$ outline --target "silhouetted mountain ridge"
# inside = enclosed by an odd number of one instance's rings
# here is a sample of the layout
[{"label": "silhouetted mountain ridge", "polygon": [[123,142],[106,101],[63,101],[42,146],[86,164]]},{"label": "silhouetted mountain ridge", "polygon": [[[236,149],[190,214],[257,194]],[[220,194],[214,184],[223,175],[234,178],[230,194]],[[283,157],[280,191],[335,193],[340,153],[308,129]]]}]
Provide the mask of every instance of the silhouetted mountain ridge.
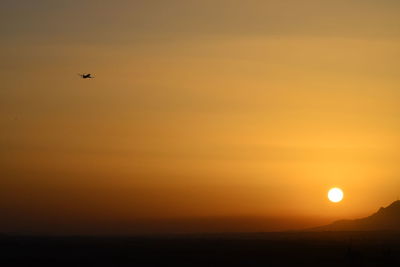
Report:
[{"label": "silhouetted mountain ridge", "polygon": [[340,220],[328,225],[314,228],[308,230],[315,231],[400,231],[400,201],[398,200],[386,207],[382,207],[375,213],[368,217],[359,219],[351,220]]}]

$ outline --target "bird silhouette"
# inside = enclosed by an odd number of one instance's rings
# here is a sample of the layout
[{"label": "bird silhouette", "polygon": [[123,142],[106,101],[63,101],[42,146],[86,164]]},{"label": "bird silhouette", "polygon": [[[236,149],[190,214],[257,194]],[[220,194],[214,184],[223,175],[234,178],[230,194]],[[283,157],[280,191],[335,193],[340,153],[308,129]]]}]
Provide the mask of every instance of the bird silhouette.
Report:
[{"label": "bird silhouette", "polygon": [[77,74],[82,77],[80,78],[86,79],[90,79],[95,77],[90,74],[91,73],[87,74],[83,73],[84,74]]}]

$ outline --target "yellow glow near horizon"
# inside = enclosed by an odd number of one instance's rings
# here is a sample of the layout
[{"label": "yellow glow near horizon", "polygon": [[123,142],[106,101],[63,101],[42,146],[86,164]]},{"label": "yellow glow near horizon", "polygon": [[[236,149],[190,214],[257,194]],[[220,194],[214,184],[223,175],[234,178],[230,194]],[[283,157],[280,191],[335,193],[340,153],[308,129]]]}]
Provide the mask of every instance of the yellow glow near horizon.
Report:
[{"label": "yellow glow near horizon", "polygon": [[329,190],[328,195],[328,199],[332,202],[336,203],[342,201],[343,197],[343,191],[339,188],[333,188]]}]

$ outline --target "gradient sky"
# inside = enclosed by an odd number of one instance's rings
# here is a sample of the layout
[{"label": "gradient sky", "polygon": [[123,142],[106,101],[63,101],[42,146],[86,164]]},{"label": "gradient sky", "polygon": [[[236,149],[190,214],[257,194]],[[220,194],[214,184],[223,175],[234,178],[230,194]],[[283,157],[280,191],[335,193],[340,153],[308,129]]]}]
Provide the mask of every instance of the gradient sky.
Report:
[{"label": "gradient sky", "polygon": [[[392,0],[303,0],[197,0],[142,1],[2,0],[0,6],[0,125],[0,231],[43,231],[49,228],[61,230],[121,228],[151,219],[164,220],[223,217],[227,228],[235,230],[227,218],[303,218],[310,225],[326,220],[365,216],[397,199],[400,194],[400,70],[400,2]],[[328,189],[336,185],[345,191],[344,202],[333,204],[326,199]],[[77,73],[92,72],[96,79],[82,80]],[[213,230],[207,222],[202,230]],[[266,229],[260,224],[252,230]],[[152,229],[165,227],[160,223]]]}]

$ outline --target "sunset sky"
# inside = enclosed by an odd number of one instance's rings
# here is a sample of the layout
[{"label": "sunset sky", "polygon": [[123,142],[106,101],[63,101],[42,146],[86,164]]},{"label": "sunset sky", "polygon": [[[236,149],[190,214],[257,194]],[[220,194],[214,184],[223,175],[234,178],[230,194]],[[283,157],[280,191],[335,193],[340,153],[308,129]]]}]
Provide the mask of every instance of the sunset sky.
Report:
[{"label": "sunset sky", "polygon": [[[290,227],[316,225],[338,219],[366,216],[397,199],[400,193],[400,2],[393,0],[195,0],[120,0],[116,1],[72,0],[2,0],[0,6],[0,232],[21,231],[86,232],[140,231],[150,220],[154,231],[165,229],[165,221],[183,220],[189,229],[198,220],[217,218],[229,230],[274,230],[291,220]],[[334,186],[344,190],[344,200],[338,203],[330,203],[325,195]],[[216,223],[207,222],[195,231],[213,231]],[[77,73],[93,73],[94,79],[81,79]],[[261,217],[281,221],[263,226]],[[242,218],[251,218],[254,227],[242,222]]]}]

